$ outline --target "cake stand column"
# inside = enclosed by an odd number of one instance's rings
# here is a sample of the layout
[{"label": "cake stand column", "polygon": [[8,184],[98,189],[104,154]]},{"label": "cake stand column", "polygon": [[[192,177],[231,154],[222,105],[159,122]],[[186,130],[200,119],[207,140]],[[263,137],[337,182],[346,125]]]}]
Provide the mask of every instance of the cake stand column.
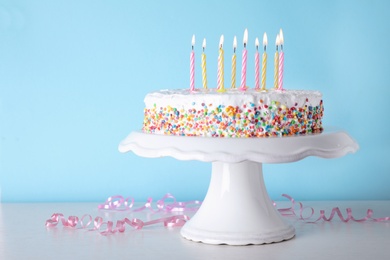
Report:
[{"label": "cake stand column", "polygon": [[236,245],[259,244],[278,242],[292,238],[295,234],[294,228],[290,225],[285,223],[269,198],[264,182],[261,163],[249,161],[234,163],[212,162],[212,175],[208,191],[204,200],[201,206],[195,215],[182,227],[181,234],[184,238],[195,241],[212,244],[223,244]]}]

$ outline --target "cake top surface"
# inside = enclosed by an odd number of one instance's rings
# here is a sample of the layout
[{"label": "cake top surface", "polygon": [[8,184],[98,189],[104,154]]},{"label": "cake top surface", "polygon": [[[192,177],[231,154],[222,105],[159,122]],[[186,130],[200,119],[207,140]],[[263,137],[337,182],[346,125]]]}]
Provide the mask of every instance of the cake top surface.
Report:
[{"label": "cake top surface", "polygon": [[194,106],[198,102],[204,102],[208,104],[216,104],[249,103],[247,102],[256,104],[259,102],[264,102],[268,103],[274,101],[286,106],[298,106],[308,102],[314,104],[316,104],[320,102],[322,98],[321,92],[313,90],[286,90],[280,91],[278,90],[258,91],[254,89],[248,89],[245,91],[241,91],[237,89],[227,89],[222,93],[214,89],[191,91],[187,89],[167,89],[165,90],[161,90],[148,93],[145,98],[145,103],[147,106],[154,105],[154,102],[158,100],[159,105],[176,105],[193,103]]},{"label": "cake top surface", "polygon": [[220,92],[216,89],[199,89],[195,91],[192,91],[188,89],[166,89],[155,91],[148,93],[148,95],[157,95],[155,96],[162,95],[160,96],[167,95],[188,95],[193,96],[206,95],[204,94],[211,95],[216,95],[220,96],[227,95],[235,95],[239,96],[252,95],[256,94],[257,95],[270,96],[270,95],[274,96],[279,95],[277,96],[289,95],[287,96],[296,95],[322,95],[320,91],[314,90],[299,90],[285,89],[281,91],[272,89],[265,91],[260,91],[253,89],[249,88],[244,91],[237,89],[227,89],[226,88],[224,92]]}]

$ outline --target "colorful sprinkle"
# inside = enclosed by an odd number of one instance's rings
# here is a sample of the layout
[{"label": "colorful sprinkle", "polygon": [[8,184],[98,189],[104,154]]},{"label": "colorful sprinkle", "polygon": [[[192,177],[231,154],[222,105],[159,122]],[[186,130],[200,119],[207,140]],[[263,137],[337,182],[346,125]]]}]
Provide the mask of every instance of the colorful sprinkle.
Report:
[{"label": "colorful sprinkle", "polygon": [[258,137],[281,136],[289,136],[301,134],[322,132],[323,101],[317,106],[308,105],[308,99],[306,99],[306,103],[299,107],[296,102],[293,107],[288,107],[278,101],[271,101],[269,106],[259,99],[258,106],[252,102],[243,105],[242,108],[238,107],[209,104],[202,103],[202,108],[198,110],[194,107],[186,110],[169,106],[157,108],[155,104],[150,108],[145,108],[144,117],[143,131],[147,133],[163,133],[169,135],[193,136],[234,137]]}]

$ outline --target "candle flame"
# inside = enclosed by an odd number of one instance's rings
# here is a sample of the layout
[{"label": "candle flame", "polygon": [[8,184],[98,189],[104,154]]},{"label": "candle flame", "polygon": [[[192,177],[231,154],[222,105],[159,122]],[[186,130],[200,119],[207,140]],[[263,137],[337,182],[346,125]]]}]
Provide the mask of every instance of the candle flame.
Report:
[{"label": "candle flame", "polygon": [[235,37],[234,35],[233,46],[234,51],[237,47],[237,40],[236,36]]},{"label": "candle flame", "polygon": [[244,32],[243,42],[244,46],[247,44],[248,40],[248,31],[246,28]]},{"label": "candle flame", "polygon": [[282,29],[280,29],[279,36],[280,45],[283,45],[284,43],[284,38]]},{"label": "candle flame", "polygon": [[192,38],[192,47],[194,47],[195,43],[195,35],[193,35]]},{"label": "candle flame", "polygon": [[204,37],[202,47],[204,50],[206,47],[206,40]]},{"label": "candle flame", "polygon": [[266,47],[268,43],[268,40],[267,35],[268,34],[264,33],[263,38],[263,46]]},{"label": "candle flame", "polygon": [[257,49],[259,46],[259,41],[257,37],[255,40],[255,45]]},{"label": "candle flame", "polygon": [[221,49],[223,46],[224,41],[224,37],[225,36],[221,35],[219,45]]},{"label": "candle flame", "polygon": [[280,45],[280,38],[278,34],[276,38],[276,44],[275,42],[276,46]]}]

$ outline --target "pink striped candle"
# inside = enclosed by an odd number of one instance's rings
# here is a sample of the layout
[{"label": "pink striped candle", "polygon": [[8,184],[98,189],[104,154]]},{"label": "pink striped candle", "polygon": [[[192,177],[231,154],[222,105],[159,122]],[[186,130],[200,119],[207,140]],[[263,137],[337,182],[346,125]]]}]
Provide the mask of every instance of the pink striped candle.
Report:
[{"label": "pink striped candle", "polygon": [[190,91],[195,91],[195,55],[194,51],[195,39],[195,35],[193,35],[192,38],[192,50],[190,54]]},{"label": "pink striped candle", "polygon": [[284,56],[283,47],[284,41],[282,29],[280,29],[279,38],[280,47],[279,58],[279,67],[278,71],[279,75],[278,80],[278,90],[283,90],[283,83],[284,65]]},{"label": "pink striped candle", "polygon": [[256,38],[255,43],[256,48],[255,59],[255,90],[260,90],[260,59],[258,49],[259,45],[259,41],[258,38]]},{"label": "pink striped candle", "polygon": [[205,52],[206,44],[206,39],[204,39],[203,42],[202,47],[203,51],[201,57],[201,62],[202,74],[202,78],[203,88],[205,89],[209,88],[207,86],[207,80],[206,63],[206,56]]},{"label": "pink striped candle", "polygon": [[245,28],[243,41],[244,47],[242,54],[242,64],[241,79],[241,83],[240,90],[245,91],[247,88],[246,83],[246,79],[247,61],[247,53],[246,46],[248,39],[248,32]]},{"label": "pink striped candle", "polygon": [[217,91],[219,92],[223,92],[225,91],[224,84],[224,52],[223,47],[224,37],[222,34],[220,38],[219,49],[218,64],[217,83]]}]

